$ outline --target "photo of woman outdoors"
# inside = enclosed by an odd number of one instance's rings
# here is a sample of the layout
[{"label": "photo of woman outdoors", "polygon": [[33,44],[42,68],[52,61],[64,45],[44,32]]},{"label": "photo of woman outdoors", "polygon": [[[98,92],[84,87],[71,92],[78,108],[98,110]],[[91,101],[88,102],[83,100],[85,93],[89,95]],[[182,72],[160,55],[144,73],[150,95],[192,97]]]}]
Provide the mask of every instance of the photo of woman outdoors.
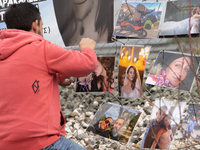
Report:
[{"label": "photo of woman outdoors", "polygon": [[187,139],[187,141],[193,141],[191,140],[195,139],[199,141],[200,141],[200,108],[199,104],[194,103],[190,103],[188,106],[188,108],[185,116],[183,120],[182,127],[183,125],[184,132],[179,134],[178,137],[182,139]]},{"label": "photo of woman outdoors", "polygon": [[[158,132],[156,136],[156,141],[155,139],[151,147],[152,149],[156,148],[157,143],[159,145],[157,146],[161,149],[169,149],[169,145],[170,146],[173,139],[173,135],[171,125],[171,120],[170,116],[166,114],[163,118],[160,123],[160,128],[161,128]],[[156,142],[159,141],[158,143]]]},{"label": "photo of woman outdoors", "polygon": [[191,56],[188,54],[177,53],[164,51],[160,51],[156,60],[149,74],[145,83],[155,85],[172,88],[176,89],[180,88],[180,90],[190,91],[192,88],[193,83],[195,75],[194,76],[194,71],[195,69],[197,73],[199,62],[199,57],[193,55],[194,59],[195,67],[193,70]]},{"label": "photo of woman outdoors", "polygon": [[113,14],[114,10],[113,5],[114,1],[112,0],[67,0],[53,0],[55,14],[59,30],[63,40],[65,44],[65,46],[71,46],[78,45],[80,40],[85,37],[86,37],[90,38],[94,40],[98,43],[105,43],[112,42],[111,39],[113,31]]},{"label": "photo of woman outdoors", "polygon": [[119,64],[118,83],[119,96],[124,97],[140,98],[142,94],[142,83],[145,66],[148,54],[149,54],[150,48],[151,47],[135,46],[122,46],[120,54]]},{"label": "photo of woman outdoors", "polygon": [[[181,102],[179,103],[177,100],[168,100],[164,98],[160,99],[156,99],[155,102],[152,112],[151,117],[147,126],[143,139],[141,146],[141,148],[163,149],[169,149],[173,139],[173,137],[175,134],[178,126],[176,125],[180,123],[181,118],[180,114],[182,114],[185,108],[186,102]],[[179,104],[180,104],[180,108],[179,109]]]},{"label": "photo of woman outdoors", "polygon": [[115,57],[98,57],[97,67],[94,71],[94,72],[85,77],[81,77],[77,79],[76,92],[105,92],[109,91],[110,92],[114,92],[114,69]]},{"label": "photo of woman outdoors", "polygon": [[[161,22],[160,24],[159,33],[159,37],[163,37],[167,36],[170,37],[174,37],[174,35],[179,36],[184,36],[189,34],[189,30],[192,35],[193,36],[197,36],[199,33],[199,19],[200,15],[199,13],[200,1],[195,0],[191,0],[191,8],[188,0],[181,0],[179,1],[168,1],[164,18],[164,22]],[[190,21],[190,27],[189,24],[189,19]]]},{"label": "photo of woman outdoors", "polygon": [[198,35],[199,31],[199,22],[200,24],[199,20],[200,16],[199,11],[199,7],[195,7],[192,12],[193,17],[192,18],[192,24],[193,24],[191,29],[191,33],[197,33]]}]

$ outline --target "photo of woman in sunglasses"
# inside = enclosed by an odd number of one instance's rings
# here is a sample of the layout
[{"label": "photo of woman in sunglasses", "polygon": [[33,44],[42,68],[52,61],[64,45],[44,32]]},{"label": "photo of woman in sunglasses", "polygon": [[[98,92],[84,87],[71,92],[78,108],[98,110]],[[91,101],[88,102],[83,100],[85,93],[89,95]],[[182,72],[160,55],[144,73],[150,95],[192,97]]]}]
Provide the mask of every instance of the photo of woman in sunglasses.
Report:
[{"label": "photo of woman in sunglasses", "polygon": [[91,132],[98,135],[114,140],[121,142],[126,143],[129,141],[133,130],[141,114],[141,112],[136,110],[134,110],[113,104],[109,103],[106,103],[101,106],[100,107],[95,116],[93,120],[90,124],[86,131]]}]

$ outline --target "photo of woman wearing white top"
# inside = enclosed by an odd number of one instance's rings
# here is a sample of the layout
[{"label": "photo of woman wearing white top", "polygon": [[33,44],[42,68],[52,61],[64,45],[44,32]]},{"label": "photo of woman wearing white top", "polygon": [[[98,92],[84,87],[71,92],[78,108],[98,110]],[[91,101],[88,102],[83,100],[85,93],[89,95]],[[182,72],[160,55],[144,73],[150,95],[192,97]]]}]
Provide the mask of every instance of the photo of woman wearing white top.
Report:
[{"label": "photo of woman wearing white top", "polygon": [[129,65],[126,70],[125,78],[124,83],[124,84],[121,89],[121,96],[124,97],[133,97],[137,98],[141,97],[141,91],[142,93],[141,85],[141,81],[139,73],[136,67],[131,65]]}]

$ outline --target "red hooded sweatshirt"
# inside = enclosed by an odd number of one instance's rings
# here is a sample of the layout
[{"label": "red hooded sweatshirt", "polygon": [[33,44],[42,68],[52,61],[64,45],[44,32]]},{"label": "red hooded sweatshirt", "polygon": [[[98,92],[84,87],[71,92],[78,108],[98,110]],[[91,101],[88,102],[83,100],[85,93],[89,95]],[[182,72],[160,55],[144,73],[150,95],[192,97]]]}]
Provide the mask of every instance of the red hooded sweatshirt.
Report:
[{"label": "red hooded sweatshirt", "polygon": [[61,47],[51,43],[39,35],[33,33],[20,30],[10,29],[0,31],[0,150],[12,149],[19,150],[36,150],[45,148],[60,138],[60,136],[65,136],[65,121],[60,108],[60,99],[58,85],[58,76],[60,81],[72,76],[77,77],[85,76],[92,72],[97,67],[97,58],[94,50],[86,48],[84,48],[81,52],[72,50],[66,50]]}]

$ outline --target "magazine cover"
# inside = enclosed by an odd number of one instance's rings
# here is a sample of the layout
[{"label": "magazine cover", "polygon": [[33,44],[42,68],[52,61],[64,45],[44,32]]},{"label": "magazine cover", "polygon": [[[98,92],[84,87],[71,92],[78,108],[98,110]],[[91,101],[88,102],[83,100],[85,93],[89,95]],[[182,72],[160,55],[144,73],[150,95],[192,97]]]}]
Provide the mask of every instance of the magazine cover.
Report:
[{"label": "magazine cover", "polygon": [[141,114],[141,112],[140,111],[131,109],[114,104],[110,103],[104,103],[106,104],[102,104],[95,115],[94,119],[92,121],[86,130],[86,131],[91,132],[97,135],[104,136],[102,137],[108,138],[112,140],[118,141],[123,143],[128,144],[131,138],[132,132]]}]

